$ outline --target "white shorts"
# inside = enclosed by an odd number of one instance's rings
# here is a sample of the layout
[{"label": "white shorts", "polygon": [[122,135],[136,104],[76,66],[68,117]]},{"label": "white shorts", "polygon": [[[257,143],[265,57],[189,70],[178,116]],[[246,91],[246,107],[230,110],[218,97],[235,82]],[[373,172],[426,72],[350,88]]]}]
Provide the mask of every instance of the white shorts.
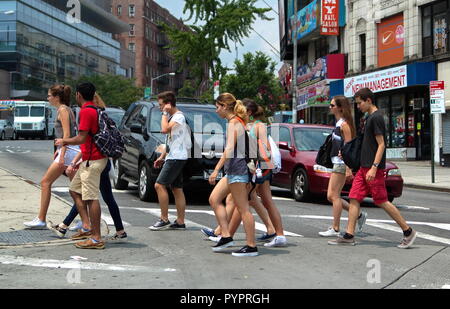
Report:
[{"label": "white shorts", "polygon": [[[79,154],[81,150],[80,150],[79,146],[75,145],[77,146],[66,146],[66,150],[64,160],[64,164],[65,166],[69,166],[75,157],[75,156]],[[58,163],[60,159],[61,149],[61,148],[57,150],[57,155],[54,161],[56,163]],[[80,160],[81,162],[81,157]]]}]

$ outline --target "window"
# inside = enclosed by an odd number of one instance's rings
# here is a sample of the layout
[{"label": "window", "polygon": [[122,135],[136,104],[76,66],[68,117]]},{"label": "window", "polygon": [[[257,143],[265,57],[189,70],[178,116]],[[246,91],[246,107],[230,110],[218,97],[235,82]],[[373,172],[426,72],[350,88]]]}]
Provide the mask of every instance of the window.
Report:
[{"label": "window", "polygon": [[128,50],[131,50],[129,51],[135,52],[135,43],[129,43],[128,46]]},{"label": "window", "polygon": [[316,59],[326,56],[328,52],[328,44],[327,39],[326,37],[322,37],[314,42],[315,44],[315,51]]},{"label": "window", "polygon": [[144,128],[148,117],[148,108],[145,106],[144,105],[137,117],[137,122],[143,126]]},{"label": "window", "polygon": [[291,147],[291,139],[290,130],[288,128],[281,126],[280,125],[279,136],[279,141],[282,142],[287,142],[289,147],[290,145]]},{"label": "window", "polygon": [[117,7],[117,15],[120,16],[122,15],[122,7],[123,6],[119,5]]},{"label": "window", "polygon": [[365,71],[366,67],[366,34],[361,34],[360,36],[359,34],[360,44],[360,56],[361,54],[360,65],[361,71]]},{"label": "window", "polygon": [[133,24],[129,24],[130,27],[129,36],[135,36],[135,25]]},{"label": "window", "polygon": [[423,56],[430,56],[445,53],[449,51],[449,42],[448,38],[449,28],[448,24],[449,18],[449,8],[446,1],[436,1],[427,6],[422,7],[422,46]]},{"label": "window", "polygon": [[142,107],[141,105],[136,105],[132,111],[130,115],[126,121],[124,125],[124,126],[128,128],[133,124],[137,122],[137,119]]},{"label": "window", "polygon": [[145,54],[148,59],[150,56],[150,48],[147,44],[146,49],[146,50]]},{"label": "window", "polygon": [[135,17],[135,5],[129,5],[128,11],[129,15],[129,17]]}]

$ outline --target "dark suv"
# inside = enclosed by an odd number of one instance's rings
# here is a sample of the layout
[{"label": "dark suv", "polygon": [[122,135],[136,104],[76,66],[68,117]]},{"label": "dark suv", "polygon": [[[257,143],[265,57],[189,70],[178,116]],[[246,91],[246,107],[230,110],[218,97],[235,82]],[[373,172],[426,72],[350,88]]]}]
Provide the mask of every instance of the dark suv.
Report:
[{"label": "dark suv", "polygon": [[[160,170],[153,167],[154,161],[159,157],[158,146],[165,143],[166,135],[161,133],[161,112],[156,100],[149,101],[139,101],[132,104],[126,112],[119,127],[125,138],[125,144],[126,150],[120,159],[114,161],[114,171],[113,183],[115,188],[121,190],[127,189],[129,182],[138,185],[139,196],[141,200],[147,201],[155,197],[154,184]],[[184,185],[198,189],[211,190],[208,179],[222,155],[225,137],[226,122],[216,114],[214,105],[201,103],[193,99],[183,99],[177,98],[177,106],[184,114],[191,131],[192,146],[191,155],[183,171]]]}]

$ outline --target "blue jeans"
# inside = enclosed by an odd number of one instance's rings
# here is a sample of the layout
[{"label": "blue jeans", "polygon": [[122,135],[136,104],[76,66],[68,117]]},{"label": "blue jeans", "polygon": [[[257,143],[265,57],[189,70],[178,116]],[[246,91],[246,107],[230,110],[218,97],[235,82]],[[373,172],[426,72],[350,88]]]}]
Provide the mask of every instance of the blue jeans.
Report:
[{"label": "blue jeans", "polygon": [[[124,229],[121,217],[119,208],[114,198],[110,181],[109,176],[109,172],[112,166],[109,159],[107,164],[101,175],[100,182],[100,191],[103,199],[107,205],[111,216],[114,222],[115,227],[116,231],[120,231]],[[78,214],[77,206],[74,204],[70,212],[63,222],[66,226],[70,225]]]}]

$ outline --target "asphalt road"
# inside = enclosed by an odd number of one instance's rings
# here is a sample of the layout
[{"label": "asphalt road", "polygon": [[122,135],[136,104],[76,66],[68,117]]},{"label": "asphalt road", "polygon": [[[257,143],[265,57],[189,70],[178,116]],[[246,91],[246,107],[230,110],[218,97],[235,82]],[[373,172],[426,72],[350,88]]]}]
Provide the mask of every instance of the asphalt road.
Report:
[{"label": "asphalt road", "polygon": [[[127,288],[275,288],[279,289],[294,288],[444,288],[450,285],[449,249],[450,239],[450,208],[448,204],[450,194],[405,188],[403,195],[394,202],[410,225],[420,233],[413,249],[401,250],[396,248],[402,237],[397,227],[384,211],[373,205],[370,199],[362,205],[369,215],[364,231],[357,239],[358,243],[355,247],[333,247],[326,244],[329,239],[320,238],[317,232],[325,230],[331,224],[331,206],[322,198],[309,203],[299,203],[292,200],[288,191],[273,187],[273,195],[282,217],[289,244],[288,248],[269,248],[259,245],[260,256],[255,258],[236,258],[227,253],[214,254],[209,247],[214,245],[199,232],[201,226],[211,227],[217,224],[208,204],[208,196],[191,191],[187,193],[187,231],[150,232],[147,228],[158,219],[159,208],[157,203],[140,202],[135,186],[125,191],[115,191],[115,196],[120,208],[130,240],[126,245],[110,245],[103,251],[81,251],[70,245],[49,248],[7,249],[0,250],[0,287],[97,288],[122,287],[125,282]],[[52,159],[52,141],[18,140],[20,141],[0,141],[0,166],[38,184]],[[68,269],[39,267],[32,263],[28,266],[8,265],[2,262],[1,256],[25,256],[31,259],[42,261],[49,259],[65,261],[72,255],[81,255],[94,265],[81,267],[81,283],[68,280]],[[54,193],[70,202],[67,178],[61,177],[54,185]],[[127,265],[126,270],[121,271],[101,268],[100,264]],[[241,226],[236,237],[236,247],[244,245],[245,234]],[[343,213],[341,229],[345,229],[347,213]],[[257,233],[263,233],[263,224],[257,224]],[[102,205],[103,213],[108,216],[107,207]],[[135,271],[131,267],[141,267]],[[42,281],[42,276],[49,280]]]}]

